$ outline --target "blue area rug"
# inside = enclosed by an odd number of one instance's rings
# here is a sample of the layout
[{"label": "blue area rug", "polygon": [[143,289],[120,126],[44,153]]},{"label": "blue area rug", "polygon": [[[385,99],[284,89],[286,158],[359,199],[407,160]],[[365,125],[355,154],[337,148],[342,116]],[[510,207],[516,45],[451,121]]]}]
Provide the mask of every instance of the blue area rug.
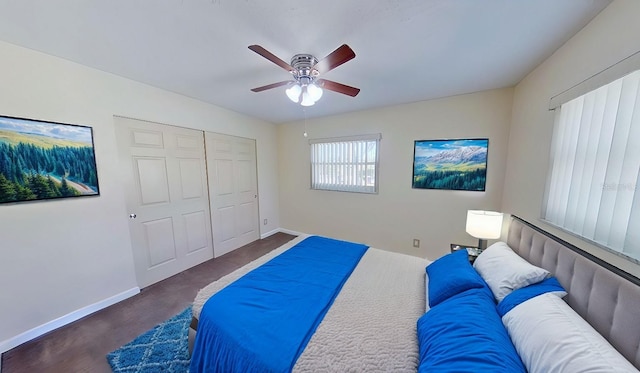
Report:
[{"label": "blue area rug", "polygon": [[113,372],[143,372],[147,373],[156,372],[177,372],[184,373],[189,371],[188,339],[188,328],[192,317],[191,308],[189,307],[177,315],[146,332],[127,344],[107,355],[107,359],[112,368]]}]

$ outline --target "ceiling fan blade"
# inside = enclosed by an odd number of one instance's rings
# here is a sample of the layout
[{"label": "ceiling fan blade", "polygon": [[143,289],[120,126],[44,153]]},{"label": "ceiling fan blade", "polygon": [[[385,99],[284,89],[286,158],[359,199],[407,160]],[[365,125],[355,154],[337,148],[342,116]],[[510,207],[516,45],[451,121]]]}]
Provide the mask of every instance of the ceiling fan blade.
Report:
[{"label": "ceiling fan blade", "polygon": [[256,53],[260,55],[279,66],[288,71],[294,71],[293,67],[273,54],[262,47],[258,45],[250,45],[248,48]]},{"label": "ceiling fan blade", "polygon": [[340,93],[354,97],[360,92],[360,89],[332,81],[324,79],[318,79],[317,82],[321,84],[322,88]]},{"label": "ceiling fan blade", "polygon": [[320,73],[325,73],[345,63],[352,59],[356,56],[354,52],[348,45],[344,44],[338,48],[331,53],[313,67]]},{"label": "ceiling fan blade", "polygon": [[289,84],[289,83],[293,81],[289,80],[287,81],[283,81],[275,83],[251,89],[251,91],[255,92],[259,92],[270,89],[275,88]]}]

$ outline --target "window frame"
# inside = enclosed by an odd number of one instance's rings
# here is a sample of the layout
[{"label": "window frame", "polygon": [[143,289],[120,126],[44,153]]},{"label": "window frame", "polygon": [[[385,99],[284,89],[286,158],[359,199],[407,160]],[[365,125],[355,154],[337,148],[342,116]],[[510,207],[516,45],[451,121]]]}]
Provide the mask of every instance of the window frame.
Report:
[{"label": "window frame", "polygon": [[[382,137],[380,133],[376,134],[372,134],[326,138],[309,139],[310,151],[310,189],[313,190],[373,194],[378,194],[379,186],[380,141]],[[353,160],[355,153],[354,149],[350,147],[350,153],[337,153],[333,154],[334,158],[336,155],[352,159],[348,161],[331,159],[333,160],[320,162],[316,159],[317,155],[321,150],[314,150],[314,147],[326,145],[343,144],[343,146],[356,145],[361,142],[366,148],[366,143],[375,142],[375,153],[373,161],[370,161],[365,154],[365,161],[359,160]],[[333,182],[329,182],[321,183],[316,179],[320,172],[315,168],[321,165],[330,167],[333,166],[340,166],[348,168],[357,167],[364,167],[365,177],[364,185],[349,183],[348,184]],[[373,164],[373,172],[374,186],[367,186],[367,169]],[[340,176],[334,167],[331,171],[330,178],[336,178]],[[350,172],[358,173],[357,169]]]}]

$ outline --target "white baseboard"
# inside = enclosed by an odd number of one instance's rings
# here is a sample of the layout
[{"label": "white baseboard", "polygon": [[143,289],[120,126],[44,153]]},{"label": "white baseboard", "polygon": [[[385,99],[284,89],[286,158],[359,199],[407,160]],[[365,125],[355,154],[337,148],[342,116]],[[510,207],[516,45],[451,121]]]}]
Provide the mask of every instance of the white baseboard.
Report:
[{"label": "white baseboard", "polygon": [[272,235],[281,231],[279,230],[281,229],[277,228],[273,230],[262,234],[260,235],[260,239],[263,239]]},{"label": "white baseboard", "polygon": [[304,233],[299,232],[282,228],[278,228],[260,235],[260,238],[263,239],[272,235],[279,232],[285,233],[298,236],[304,234]]},{"label": "white baseboard", "polygon": [[289,234],[298,236],[302,235],[306,235],[308,233],[300,232],[297,231],[281,228],[280,227],[279,232],[280,232]]},{"label": "white baseboard", "polygon": [[[68,324],[88,315],[112,305],[140,293],[140,288],[136,287],[82,308],[56,319],[36,327],[4,341],[0,342],[0,355],[5,352],[26,342],[58,328]],[[0,362],[0,373],[1,371],[1,360]]]}]

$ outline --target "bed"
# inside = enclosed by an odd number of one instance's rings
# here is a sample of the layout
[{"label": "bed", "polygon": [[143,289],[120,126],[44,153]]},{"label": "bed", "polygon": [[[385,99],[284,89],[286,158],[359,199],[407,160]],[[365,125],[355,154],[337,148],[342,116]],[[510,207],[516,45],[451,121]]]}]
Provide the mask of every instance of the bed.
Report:
[{"label": "bed", "polygon": [[[486,286],[465,288],[466,274],[459,279],[447,262],[457,260],[454,264],[474,276],[482,271],[469,271],[458,262],[462,256],[451,254],[432,263],[426,259],[370,248],[366,249],[328,304],[292,361],[273,369],[253,366],[247,370],[309,372],[347,372],[374,371],[397,372],[436,371],[473,371],[486,364],[503,364],[496,371],[514,371],[528,369],[532,371],[570,371],[577,363],[590,364],[594,354],[600,357],[600,365],[624,371],[637,371],[640,362],[640,280],[605,263],[516,217],[512,217],[504,245],[532,265],[553,275],[509,294],[497,306],[489,282],[481,281]],[[204,362],[203,353],[207,359],[221,347],[204,337],[210,321],[225,329],[228,325],[223,317],[210,317],[209,307],[223,292],[285,253],[291,252],[314,236],[301,235],[292,241],[203,288],[197,295],[193,305],[193,320],[189,331],[190,349],[194,349],[191,371],[213,371],[211,360]],[[598,331],[586,343],[569,351],[548,343],[550,336],[541,334],[545,329],[531,323],[535,318],[526,316],[547,305],[532,304],[539,299],[555,307],[570,306],[579,319],[567,318],[575,335],[575,322],[585,322],[584,327]],[[213,357],[226,363],[217,371],[230,371],[235,359],[245,361],[246,357],[230,356],[228,350],[223,357]],[[515,357],[511,360],[492,348],[494,344],[514,351]],[[483,330],[494,324],[501,329],[498,337],[482,335]],[[483,253],[478,258],[481,268],[491,262],[491,255]],[[501,314],[493,311],[508,303],[512,306]],[[542,340],[539,351],[532,352],[536,338]],[[253,337],[250,333],[239,338],[241,344]],[[523,300],[519,299],[531,291],[540,293]],[[543,286],[548,280],[556,281],[549,290]],[[593,349],[605,344],[609,346],[595,354]],[[447,340],[440,337],[450,332],[454,333]],[[486,307],[491,308],[489,317],[483,314]],[[305,277],[306,269],[294,276]],[[440,299],[436,303],[431,302],[437,295]],[[554,334],[559,326],[552,324]],[[269,345],[280,345],[275,339]],[[245,348],[252,354],[254,348]],[[269,350],[266,355],[277,353]],[[572,335],[563,339],[577,338]]]}]

